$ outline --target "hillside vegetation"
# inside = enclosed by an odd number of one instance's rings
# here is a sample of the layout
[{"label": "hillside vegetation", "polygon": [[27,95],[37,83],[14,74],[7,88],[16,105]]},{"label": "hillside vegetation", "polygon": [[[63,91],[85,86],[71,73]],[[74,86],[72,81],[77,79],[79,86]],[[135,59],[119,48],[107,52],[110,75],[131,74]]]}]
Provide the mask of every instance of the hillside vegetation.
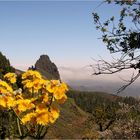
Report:
[{"label": "hillside vegetation", "polygon": [[86,121],[88,118],[89,114],[80,109],[75,103],[75,101],[73,99],[69,98],[60,108],[61,112],[60,117],[56,123],[53,126],[49,128],[49,131],[47,135],[46,134],[46,138],[56,138],[67,139],[71,139],[82,138],[83,137],[86,126]]},{"label": "hillside vegetation", "polygon": [[133,106],[131,105],[136,105],[140,102],[139,101],[132,97],[123,97],[107,93],[103,92],[95,91],[90,92],[86,91],[82,91],[70,90],[71,91],[67,91],[69,92],[67,93],[69,97],[74,99],[77,105],[85,111],[91,113],[93,109],[97,108],[96,107],[104,105],[105,106],[113,105],[118,106],[119,102],[120,102]]},{"label": "hillside vegetation", "polygon": [[2,78],[2,74],[3,75],[8,72],[15,72],[15,68],[10,65],[10,61],[5,57],[7,56],[4,56],[0,51],[0,78]]},{"label": "hillside vegetation", "polygon": [[89,115],[87,122],[88,123],[87,132],[84,136],[86,138],[110,138],[114,139],[131,138],[140,138],[140,129],[139,131],[140,125],[140,111],[139,106],[140,108],[140,102],[139,100],[132,97],[122,97],[106,93],[100,92],[91,92],[79,91],[71,90],[68,92],[68,96],[74,99],[77,105],[86,112],[90,114]]}]

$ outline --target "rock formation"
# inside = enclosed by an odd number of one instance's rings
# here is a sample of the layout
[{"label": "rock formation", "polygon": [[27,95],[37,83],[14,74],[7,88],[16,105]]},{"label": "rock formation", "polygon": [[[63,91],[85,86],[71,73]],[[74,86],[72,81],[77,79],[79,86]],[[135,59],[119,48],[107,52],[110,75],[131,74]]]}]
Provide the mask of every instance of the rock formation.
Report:
[{"label": "rock formation", "polygon": [[58,70],[56,65],[52,62],[51,61],[48,55],[41,55],[39,59],[37,61],[35,65],[35,69],[39,71],[42,75],[49,79],[60,79],[59,71]]}]

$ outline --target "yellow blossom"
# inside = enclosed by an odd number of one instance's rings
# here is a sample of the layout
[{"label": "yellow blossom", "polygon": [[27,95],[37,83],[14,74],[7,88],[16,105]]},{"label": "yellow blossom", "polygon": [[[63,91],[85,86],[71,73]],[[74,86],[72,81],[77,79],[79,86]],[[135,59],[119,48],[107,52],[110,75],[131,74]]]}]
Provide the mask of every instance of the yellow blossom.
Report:
[{"label": "yellow blossom", "polygon": [[48,91],[48,92],[52,93],[56,90],[57,86],[60,84],[60,81],[58,80],[51,80],[48,84],[46,88]]},{"label": "yellow blossom", "polygon": [[54,93],[54,97],[57,101],[58,100],[62,99],[65,94],[61,89],[57,89]]},{"label": "yellow blossom", "polygon": [[38,111],[36,114],[36,120],[37,124],[42,125],[48,125],[49,121],[49,113],[47,109],[45,109]]},{"label": "yellow blossom", "polygon": [[35,117],[35,113],[31,112],[31,113],[26,114],[21,120],[23,124],[25,124],[30,121]]},{"label": "yellow blossom", "polygon": [[26,99],[20,99],[16,101],[16,103],[18,106],[18,110],[21,112],[23,112],[30,109],[34,108],[36,106],[30,101],[32,100]]},{"label": "yellow blossom", "polygon": [[61,99],[57,100],[58,102],[58,103],[62,104],[67,100],[67,96],[64,94]]},{"label": "yellow blossom", "polygon": [[37,124],[43,125],[47,125],[49,122],[49,115],[48,117],[49,113],[48,108],[44,105],[46,104],[40,104],[36,106],[36,112],[35,110],[36,114],[36,120]]},{"label": "yellow blossom", "polygon": [[13,89],[4,81],[0,80],[0,94],[13,93]]},{"label": "yellow blossom", "polygon": [[61,100],[62,98],[65,99],[66,98],[65,94],[68,89],[66,84],[65,83],[61,83],[56,89],[54,92],[54,98],[57,100]]},{"label": "yellow blossom", "polygon": [[47,80],[41,79],[41,82],[42,88],[46,88],[47,86],[50,82],[51,81]]},{"label": "yellow blossom", "polygon": [[48,94],[44,94],[46,95],[43,95],[43,102],[47,103],[49,100]]},{"label": "yellow blossom", "polygon": [[1,106],[7,108],[5,107],[9,108],[14,106],[15,105],[14,102],[14,98],[6,96],[1,96],[0,99],[0,104]]},{"label": "yellow blossom", "polygon": [[6,107],[6,102],[5,97],[4,99],[1,95],[0,100],[0,106],[5,107]]},{"label": "yellow blossom", "polygon": [[22,75],[22,79],[37,79],[35,78],[41,79],[41,76],[39,72],[31,70],[29,70],[23,74]]},{"label": "yellow blossom", "polygon": [[41,79],[37,79],[33,81],[33,85],[34,91],[35,93],[39,91],[41,89],[42,81]]},{"label": "yellow blossom", "polygon": [[45,110],[46,109],[46,105],[43,103],[39,103],[41,104],[37,104],[36,107],[36,112],[40,112],[41,110]]},{"label": "yellow blossom", "polygon": [[9,82],[13,84],[16,83],[16,77],[17,77],[15,73],[8,73],[4,75],[4,78],[9,81]]},{"label": "yellow blossom", "polygon": [[58,108],[51,108],[50,110],[49,117],[49,121],[52,123],[54,123],[59,116],[59,112],[60,112]]},{"label": "yellow blossom", "polygon": [[61,85],[62,88],[66,91],[68,91],[68,87],[66,83],[62,82]]},{"label": "yellow blossom", "polygon": [[25,80],[21,83],[25,86],[23,87],[26,88],[30,91],[36,93],[42,88],[43,79],[42,81],[42,79],[38,79],[30,80],[27,79]]},{"label": "yellow blossom", "polygon": [[29,80],[28,81],[24,86],[24,88],[28,88],[29,89],[33,87],[33,82]]},{"label": "yellow blossom", "polygon": [[24,94],[20,93],[16,95],[15,98],[17,103],[18,103],[17,100],[21,99],[25,99],[23,97],[23,95]]},{"label": "yellow blossom", "polygon": [[42,79],[41,82],[41,92],[44,94],[48,93],[48,89],[47,91],[48,85],[51,83],[49,82],[51,81]]},{"label": "yellow blossom", "polygon": [[12,97],[6,97],[7,99],[7,106],[8,108],[13,107],[16,105],[15,102],[14,98]]}]

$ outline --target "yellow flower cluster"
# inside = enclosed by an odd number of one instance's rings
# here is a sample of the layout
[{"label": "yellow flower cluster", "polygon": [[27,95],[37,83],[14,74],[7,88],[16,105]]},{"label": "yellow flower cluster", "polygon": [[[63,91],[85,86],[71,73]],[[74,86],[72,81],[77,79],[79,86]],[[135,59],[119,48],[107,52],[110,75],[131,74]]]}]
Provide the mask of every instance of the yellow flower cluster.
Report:
[{"label": "yellow flower cluster", "polygon": [[47,110],[44,106],[43,108],[37,107],[35,111],[33,112],[31,112],[24,116],[21,120],[23,124],[26,124],[27,122],[31,122],[35,124],[38,123],[36,124],[43,125],[48,125],[50,123],[54,123],[59,116],[59,109],[57,108],[53,108],[51,107],[48,111],[48,107]]},{"label": "yellow flower cluster", "polygon": [[10,88],[10,85],[4,81],[0,80],[0,94],[4,94],[13,93],[13,90],[11,86]]},{"label": "yellow flower cluster", "polygon": [[6,108],[10,109],[9,108],[14,106],[14,105],[13,90],[11,86],[7,83],[4,81],[0,80],[0,106],[4,106],[2,107]]},{"label": "yellow flower cluster", "polygon": [[[60,82],[59,80],[47,80],[43,79],[39,72],[31,70],[28,70],[28,71],[22,74],[22,79],[23,89],[18,92],[20,90],[18,89],[14,92],[11,86],[13,85],[10,85],[4,81],[0,80],[0,106],[5,107],[3,108],[11,109],[16,113],[17,117],[21,120],[22,124],[26,125],[28,122],[28,124],[37,125],[35,124],[44,125],[42,126],[47,125],[55,122],[59,116],[59,110],[56,103],[64,103],[67,98],[66,93],[68,91],[68,87],[67,86],[64,82]],[[5,79],[11,83],[15,83],[16,81],[16,75],[13,73],[7,73],[4,77]]]},{"label": "yellow flower cluster", "polygon": [[0,96],[0,106],[5,107],[3,108],[8,108],[9,109],[14,106],[14,98],[9,96]]},{"label": "yellow flower cluster", "polygon": [[41,88],[41,86],[44,82],[44,78],[43,80],[39,72],[30,70],[27,71],[27,72],[22,75],[23,82],[22,80],[22,82],[24,86],[24,89],[28,89],[32,94],[32,92],[37,93]]},{"label": "yellow flower cluster", "polygon": [[12,84],[16,83],[16,74],[14,73],[6,73],[8,74],[4,75],[4,78],[9,82]]}]

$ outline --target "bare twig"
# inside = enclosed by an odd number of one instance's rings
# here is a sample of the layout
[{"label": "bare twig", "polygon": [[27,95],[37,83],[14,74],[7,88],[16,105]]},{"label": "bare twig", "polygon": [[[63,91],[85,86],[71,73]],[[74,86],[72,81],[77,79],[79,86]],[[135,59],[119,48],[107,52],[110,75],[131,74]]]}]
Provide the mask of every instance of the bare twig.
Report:
[{"label": "bare twig", "polygon": [[131,80],[127,83],[129,84],[124,85],[120,88],[117,90],[116,94],[118,94],[122,92],[123,91],[134,82],[137,80],[140,75],[140,73],[139,73],[136,75],[131,77]]}]

